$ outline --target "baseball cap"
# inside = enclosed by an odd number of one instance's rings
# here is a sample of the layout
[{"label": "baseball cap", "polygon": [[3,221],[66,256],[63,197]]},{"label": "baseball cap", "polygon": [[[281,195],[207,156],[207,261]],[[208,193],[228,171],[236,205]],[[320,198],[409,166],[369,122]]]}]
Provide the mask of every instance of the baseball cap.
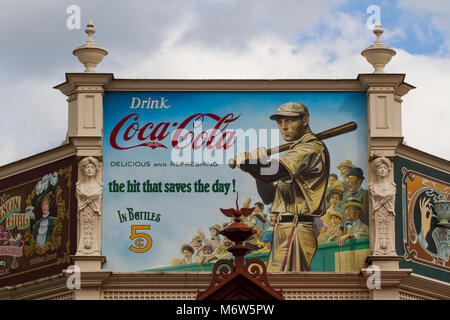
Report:
[{"label": "baseball cap", "polygon": [[297,117],[303,115],[309,115],[309,113],[307,107],[300,103],[294,102],[288,102],[279,106],[276,112],[270,116],[270,120],[275,120],[279,117]]}]

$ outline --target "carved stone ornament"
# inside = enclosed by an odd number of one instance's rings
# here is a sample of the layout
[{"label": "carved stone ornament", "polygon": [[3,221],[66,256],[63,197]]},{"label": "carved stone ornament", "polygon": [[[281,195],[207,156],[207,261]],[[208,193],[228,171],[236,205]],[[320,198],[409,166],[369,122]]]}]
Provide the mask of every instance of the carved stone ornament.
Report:
[{"label": "carved stone ornament", "polygon": [[377,36],[377,40],[369,47],[365,49],[360,54],[365,57],[368,62],[373,66],[375,74],[381,74],[385,73],[384,68],[396,54],[396,51],[386,45],[382,42],[380,38],[384,31],[381,25],[377,24],[373,29],[373,33]]},{"label": "carved stone ornament", "polygon": [[103,190],[103,184],[97,181],[97,178],[100,167],[98,160],[93,157],[85,157],[80,162],[81,174],[79,180],[76,184],[76,195],[78,202],[78,210],[77,214],[80,233],[78,247],[76,255],[100,255],[100,250],[98,242],[98,232],[100,224],[102,194]]},{"label": "carved stone ornament", "polygon": [[371,165],[376,177],[376,183],[369,183],[369,191],[373,209],[372,218],[372,223],[374,223],[374,243],[372,256],[383,255],[392,256],[397,255],[395,249],[395,204],[396,184],[393,182],[391,177],[392,165],[391,161],[385,157],[378,157],[372,161]]},{"label": "carved stone ornament", "polygon": [[97,31],[94,28],[94,24],[90,20],[85,31],[88,34],[89,38],[84,44],[73,51],[73,53],[85,67],[85,71],[83,72],[90,73],[96,73],[95,68],[103,59],[108,53],[108,51],[97,44],[92,38],[93,34]]}]

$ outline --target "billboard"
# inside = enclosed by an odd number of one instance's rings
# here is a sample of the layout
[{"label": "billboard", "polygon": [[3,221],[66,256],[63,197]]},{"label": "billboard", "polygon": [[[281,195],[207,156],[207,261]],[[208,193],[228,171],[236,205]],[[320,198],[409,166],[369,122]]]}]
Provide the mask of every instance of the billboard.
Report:
[{"label": "billboard", "polygon": [[405,258],[400,264],[403,268],[413,268],[414,272],[423,275],[436,278],[443,281],[448,279],[450,270],[450,233],[447,226],[443,225],[436,208],[439,202],[450,200],[450,192],[449,175],[445,173],[401,157],[397,157],[395,164],[395,176],[397,187],[397,206],[403,209],[397,217],[396,225],[397,243],[398,253]]},{"label": "billboard", "polygon": [[[145,91],[139,92],[106,92],[104,99],[103,187],[102,250],[108,262],[102,267],[118,271],[210,271],[215,260],[232,256],[227,250],[232,243],[217,233],[231,221],[220,213],[220,208],[255,207],[254,214],[244,221],[257,230],[257,234],[245,243],[251,249],[249,255],[258,257],[267,263],[270,271],[358,271],[363,265],[369,249],[368,233],[367,182],[367,127],[365,92],[220,92]],[[356,123],[356,130],[344,134],[339,127],[350,122]],[[266,157],[267,150],[290,142],[286,151],[272,150],[271,157]],[[331,130],[334,136],[329,138],[319,133]],[[229,164],[237,160],[236,167]],[[259,154],[251,152],[259,148]]]},{"label": "billboard", "polygon": [[76,212],[76,206],[73,187],[76,180],[76,164],[75,157],[62,160],[4,179],[0,181],[0,281],[1,285],[15,284],[58,273],[70,264],[70,255],[74,253],[76,238],[76,214],[70,214]]}]

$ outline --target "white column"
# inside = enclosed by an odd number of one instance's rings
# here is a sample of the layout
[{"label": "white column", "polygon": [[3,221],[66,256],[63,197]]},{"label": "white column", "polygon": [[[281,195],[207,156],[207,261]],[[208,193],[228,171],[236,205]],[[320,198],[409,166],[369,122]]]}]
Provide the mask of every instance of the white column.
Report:
[{"label": "white column", "polygon": [[[102,270],[102,266],[106,259],[102,254],[102,209],[101,200],[103,192],[102,183],[102,163],[103,119],[103,99],[104,89],[113,78],[113,74],[82,73],[66,74],[67,82],[55,87],[68,97],[69,114],[67,139],[75,148],[79,162],[78,169],[78,178],[76,189],[78,211],[70,214],[77,214],[77,252],[71,258],[80,273],[81,288],[75,291],[75,299],[101,299],[101,284],[110,274],[111,270]],[[87,193],[97,193],[99,197],[92,201],[88,198]],[[91,174],[86,168],[90,164],[95,167],[95,174]],[[67,276],[72,275],[66,272]]]}]

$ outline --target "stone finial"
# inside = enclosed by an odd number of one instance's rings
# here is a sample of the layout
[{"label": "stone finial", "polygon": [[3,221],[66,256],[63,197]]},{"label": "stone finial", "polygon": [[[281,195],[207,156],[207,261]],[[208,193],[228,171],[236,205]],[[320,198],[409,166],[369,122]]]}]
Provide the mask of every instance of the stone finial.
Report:
[{"label": "stone finial", "polygon": [[365,49],[360,54],[365,57],[368,62],[374,67],[374,73],[378,74],[379,73],[385,73],[384,68],[396,54],[396,51],[386,45],[381,41],[380,37],[384,32],[381,25],[379,24],[374,27],[373,33],[377,36],[377,40],[369,47]]},{"label": "stone finial", "polygon": [[73,53],[86,68],[84,72],[89,73],[94,73],[96,67],[103,59],[108,53],[108,51],[97,44],[95,42],[92,38],[94,33],[96,32],[92,20],[90,20],[85,31],[88,34],[89,38],[83,45],[75,49]]},{"label": "stone finial", "polygon": [[94,29],[94,25],[92,21],[93,20],[90,20],[87,26],[87,29],[85,29],[86,34],[88,34],[89,38],[89,40],[87,42],[96,44],[95,43],[92,38],[93,34],[97,31]]}]

